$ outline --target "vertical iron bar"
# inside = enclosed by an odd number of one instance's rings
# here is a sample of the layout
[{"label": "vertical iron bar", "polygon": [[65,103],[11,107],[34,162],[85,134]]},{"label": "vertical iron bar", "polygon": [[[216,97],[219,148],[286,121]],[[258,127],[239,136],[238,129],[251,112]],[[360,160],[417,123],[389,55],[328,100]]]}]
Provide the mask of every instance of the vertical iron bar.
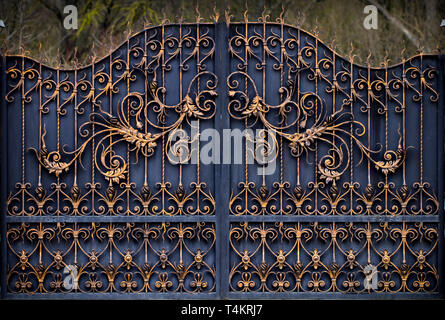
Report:
[{"label": "vertical iron bar", "polygon": [[6,56],[0,56],[1,61],[0,66],[0,73],[1,77],[0,86],[0,105],[1,137],[0,135],[1,147],[0,159],[1,167],[0,200],[2,209],[0,213],[1,229],[1,236],[0,240],[1,246],[1,280],[0,284],[1,288],[1,298],[5,298],[6,294],[7,251],[6,238],[6,226],[7,204],[6,198],[7,190],[7,172],[8,168],[7,153],[8,138],[7,137],[8,133],[7,108],[7,104],[5,99],[6,93]]},{"label": "vertical iron bar", "polygon": [[[216,277],[218,298],[226,298],[228,293],[229,253],[229,243],[228,239],[229,231],[229,212],[227,205],[230,196],[231,176],[231,166],[222,162],[223,155],[220,152],[220,165],[215,165],[215,198],[216,230],[217,241],[216,252],[216,260],[217,268]],[[215,116],[215,126],[219,132],[221,138],[223,136],[223,129],[230,128],[230,117],[227,110],[228,101],[228,97],[225,84],[230,66],[230,61],[227,48],[229,27],[226,23],[218,22],[215,26],[215,35],[216,39],[215,52],[215,58],[216,74],[219,81],[217,101],[217,108]]]},{"label": "vertical iron bar", "polygon": [[445,238],[444,223],[444,159],[444,115],[445,97],[444,99],[445,90],[445,55],[439,55],[439,75],[438,84],[439,100],[437,105],[438,115],[436,118],[437,124],[437,178],[438,192],[439,208],[438,213],[440,218],[439,223],[439,234],[438,238],[439,242],[438,263],[439,285],[438,291],[442,298],[445,296],[445,285],[444,268],[445,258],[444,249],[445,251],[444,242]]}]

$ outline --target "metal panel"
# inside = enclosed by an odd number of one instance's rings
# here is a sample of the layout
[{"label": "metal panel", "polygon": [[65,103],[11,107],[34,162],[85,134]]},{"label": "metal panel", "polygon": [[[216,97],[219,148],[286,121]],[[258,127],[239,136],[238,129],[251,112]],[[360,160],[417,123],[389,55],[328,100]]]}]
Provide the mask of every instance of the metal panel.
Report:
[{"label": "metal panel", "polygon": [[[259,22],[172,24],[149,28],[132,36],[108,56],[85,67],[68,70],[48,67],[23,55],[2,58],[2,214],[2,296],[10,298],[102,298],[270,298],[409,297],[434,297],[442,294],[443,208],[442,162],[443,138],[443,58],[421,53],[392,67],[386,63],[379,69],[356,64],[352,53],[347,59],[338,55],[315,36],[280,20],[273,24],[262,17]],[[222,138],[224,128],[248,132],[238,149],[235,140],[231,146],[232,162],[200,163],[202,131],[215,128]],[[377,271],[376,287],[366,281],[368,270]],[[242,163],[233,163],[239,154]]]},{"label": "metal panel", "polygon": [[[232,128],[251,131],[251,141],[245,139],[243,149],[245,159],[253,158],[250,165],[247,161],[231,171],[231,193],[229,202],[230,240],[229,278],[231,297],[311,297],[320,293],[342,293],[378,296],[383,293],[439,293],[442,258],[439,248],[443,234],[440,224],[443,206],[437,197],[442,191],[442,111],[439,102],[439,80],[442,76],[438,57],[420,54],[391,67],[386,60],[381,69],[356,64],[352,53],[344,59],[322,43],[317,36],[285,24],[280,20],[276,23],[267,23],[264,16],[258,23],[232,23],[229,29],[230,73],[227,79],[230,101],[228,105]],[[371,282],[374,271],[377,275],[374,286]]]},{"label": "metal panel", "polygon": [[[8,271],[5,279],[8,293],[42,294],[51,293],[139,293],[163,292],[212,294],[216,292],[214,167],[181,157],[181,148],[190,148],[192,158],[198,157],[200,148],[198,137],[201,131],[214,126],[216,87],[214,48],[215,28],[213,24],[165,25],[148,29],[132,37],[108,56],[85,67],[72,70],[53,69],[23,56],[7,57],[8,90],[5,97],[8,122],[10,126],[7,155],[10,163],[7,180],[6,234]],[[75,266],[75,283],[69,290],[62,284],[70,265]]]}]

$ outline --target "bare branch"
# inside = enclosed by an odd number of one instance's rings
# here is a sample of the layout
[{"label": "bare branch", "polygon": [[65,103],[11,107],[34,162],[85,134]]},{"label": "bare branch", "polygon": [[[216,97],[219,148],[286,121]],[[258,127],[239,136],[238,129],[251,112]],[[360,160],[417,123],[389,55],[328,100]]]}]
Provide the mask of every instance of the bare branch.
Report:
[{"label": "bare branch", "polygon": [[368,0],[368,2],[377,7],[378,10],[397,28],[405,35],[412,44],[418,48],[419,46],[420,48],[420,42],[417,37],[404,26],[400,21],[390,14],[386,8],[381,5],[375,0]]}]

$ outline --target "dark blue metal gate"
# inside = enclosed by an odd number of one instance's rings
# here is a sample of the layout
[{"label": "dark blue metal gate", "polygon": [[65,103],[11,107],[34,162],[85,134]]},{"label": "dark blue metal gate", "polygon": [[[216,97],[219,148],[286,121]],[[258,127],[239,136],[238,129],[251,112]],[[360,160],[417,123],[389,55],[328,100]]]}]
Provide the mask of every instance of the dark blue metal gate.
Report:
[{"label": "dark blue metal gate", "polygon": [[[321,43],[318,37],[282,22],[270,23],[263,19],[258,22],[228,23],[164,24],[133,35],[108,56],[84,67],[67,70],[49,67],[23,55],[2,57],[2,98],[2,296],[9,298],[101,297],[136,298],[360,297],[437,297],[442,293],[443,209],[442,149],[443,145],[443,57],[421,53],[394,66],[383,65],[380,69],[355,64],[353,55],[345,59]],[[200,160],[206,142],[200,140],[206,129],[216,129],[222,143],[225,128],[245,133],[240,145],[232,144],[229,162],[225,153],[208,165]]]}]

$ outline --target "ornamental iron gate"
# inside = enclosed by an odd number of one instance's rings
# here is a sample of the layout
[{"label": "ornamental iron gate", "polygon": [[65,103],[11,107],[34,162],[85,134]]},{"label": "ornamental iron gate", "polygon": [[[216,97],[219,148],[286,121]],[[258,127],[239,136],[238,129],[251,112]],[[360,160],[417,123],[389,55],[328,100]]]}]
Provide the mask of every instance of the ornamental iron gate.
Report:
[{"label": "ornamental iron gate", "polygon": [[[108,56],[85,67],[66,70],[51,67],[22,55],[1,58],[2,176],[2,296],[9,298],[100,297],[115,298],[213,298],[388,297],[438,297],[442,294],[443,246],[442,155],[443,135],[443,57],[421,53],[394,66],[373,67],[355,64],[353,55],[343,59],[312,34],[279,21],[271,23],[264,16],[257,22],[227,23],[164,24],[133,35]],[[242,164],[200,163],[200,154],[205,147],[200,134],[213,127],[223,136],[224,128],[247,132],[238,148],[228,148],[234,154],[241,152]],[[249,156],[259,150],[269,160],[248,162]],[[178,161],[172,155],[187,155]]]}]

